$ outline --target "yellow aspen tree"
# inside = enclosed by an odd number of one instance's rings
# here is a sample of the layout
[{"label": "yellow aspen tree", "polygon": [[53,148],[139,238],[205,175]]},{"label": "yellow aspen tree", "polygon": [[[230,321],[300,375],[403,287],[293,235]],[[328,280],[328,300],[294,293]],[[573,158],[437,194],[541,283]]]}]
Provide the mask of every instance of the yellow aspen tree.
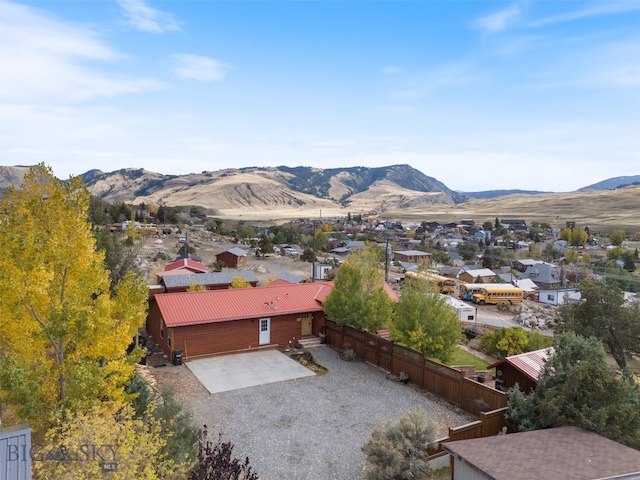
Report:
[{"label": "yellow aspen tree", "polygon": [[128,480],[185,479],[195,462],[195,458],[187,458],[179,464],[167,457],[164,450],[167,443],[167,439],[159,421],[150,415],[138,419],[130,406],[115,411],[98,404],[85,412],[74,412],[66,411],[57,415],[55,425],[46,432],[43,445],[32,448],[32,470],[35,478],[46,480],[56,480],[65,478],[77,480],[95,480],[104,478],[110,480]]},{"label": "yellow aspen tree", "polygon": [[33,427],[41,424],[53,410],[64,408],[78,410],[100,401],[121,403],[127,398],[123,388],[134,373],[135,364],[142,354],[138,349],[127,355],[127,349],[146,316],[146,289],[142,281],[132,273],[126,274],[111,294],[108,273],[104,268],[102,254],[95,251],[95,241],[88,222],[89,194],[79,177],[63,182],[54,177],[50,168],[40,164],[26,175],[20,188],[11,188],[0,204],[0,363],[0,402],[14,406],[19,419],[31,421]]},{"label": "yellow aspen tree", "polygon": [[194,292],[205,291],[206,289],[204,285],[199,285],[194,282],[191,282],[187,289],[187,292]]},{"label": "yellow aspen tree", "polygon": [[251,288],[252,286],[251,284],[242,277],[241,276],[237,276],[232,279],[231,285],[230,283],[229,289],[246,288]]}]

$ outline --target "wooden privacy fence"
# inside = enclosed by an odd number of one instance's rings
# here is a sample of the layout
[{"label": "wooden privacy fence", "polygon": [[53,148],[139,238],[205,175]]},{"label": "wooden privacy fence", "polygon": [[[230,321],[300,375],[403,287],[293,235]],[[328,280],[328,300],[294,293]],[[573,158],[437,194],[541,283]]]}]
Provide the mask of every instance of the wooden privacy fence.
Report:
[{"label": "wooden privacy fence", "polygon": [[488,435],[497,434],[504,424],[503,413],[507,403],[508,394],[492,388],[465,377],[461,371],[430,360],[418,351],[402,346],[373,334],[361,331],[348,326],[339,326],[330,320],[326,320],[326,342],[339,349],[350,349],[366,361],[396,375],[402,372],[407,373],[410,382],[444,399],[470,413],[481,418],[491,412],[500,411],[501,423],[494,419],[484,421],[489,424],[481,429],[494,432],[494,424],[501,424],[497,431]]}]

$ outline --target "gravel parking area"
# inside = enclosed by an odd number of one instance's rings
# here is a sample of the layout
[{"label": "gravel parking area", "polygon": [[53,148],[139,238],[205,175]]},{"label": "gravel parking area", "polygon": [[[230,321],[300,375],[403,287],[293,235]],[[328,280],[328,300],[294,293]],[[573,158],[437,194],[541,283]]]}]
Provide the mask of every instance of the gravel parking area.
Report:
[{"label": "gravel parking area", "polygon": [[421,405],[440,427],[440,437],[446,436],[448,426],[457,426],[473,421],[474,417],[425,392],[386,379],[384,371],[363,362],[346,362],[340,359],[337,352],[326,346],[310,349],[317,361],[329,370],[328,374],[210,395],[185,367],[169,367],[151,370],[159,386],[166,383],[174,384],[178,398],[193,415],[197,425],[207,424],[214,438],[220,432],[235,445],[234,455],[242,458],[248,456],[252,465],[262,480],[322,480],[326,479],[349,480],[362,479],[365,462],[360,447],[368,440],[373,429],[385,420],[396,420],[406,411]]}]

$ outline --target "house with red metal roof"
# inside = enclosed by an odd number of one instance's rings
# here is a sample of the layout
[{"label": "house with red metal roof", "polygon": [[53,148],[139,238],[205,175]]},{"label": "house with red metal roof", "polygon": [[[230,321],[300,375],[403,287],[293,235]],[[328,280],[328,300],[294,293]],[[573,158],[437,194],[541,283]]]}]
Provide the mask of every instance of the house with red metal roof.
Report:
[{"label": "house with red metal roof", "polygon": [[302,283],[279,283],[264,287],[156,294],[150,302],[146,328],[171,360],[176,352],[181,351],[183,360],[227,353],[235,353],[284,346],[297,341],[302,337],[320,334],[326,322],[322,304],[332,287],[330,282]]},{"label": "house with red metal roof", "polygon": [[551,347],[517,355],[508,356],[488,366],[488,369],[496,368],[496,387],[505,390],[512,387],[517,383],[522,391],[527,394],[531,392],[536,387],[544,366],[548,358],[554,354],[554,349]]}]

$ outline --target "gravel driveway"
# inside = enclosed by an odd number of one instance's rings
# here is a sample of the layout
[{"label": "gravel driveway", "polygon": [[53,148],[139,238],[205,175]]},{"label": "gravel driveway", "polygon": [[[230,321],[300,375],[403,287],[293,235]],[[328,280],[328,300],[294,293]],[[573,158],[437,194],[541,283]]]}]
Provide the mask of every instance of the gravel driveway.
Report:
[{"label": "gravel driveway", "polygon": [[440,437],[446,436],[448,426],[457,426],[473,421],[474,417],[425,392],[386,379],[384,371],[363,362],[346,362],[341,360],[336,352],[326,345],[311,350],[317,361],[329,370],[329,374],[210,395],[185,367],[170,367],[152,370],[158,384],[174,383],[179,401],[192,412],[196,425],[207,424],[214,439],[219,431],[223,433],[223,438],[235,444],[235,455],[242,458],[248,456],[252,465],[262,480],[320,480],[324,479],[353,480],[363,478],[364,458],[360,448],[369,438],[373,429],[385,420],[396,420],[406,411],[422,404],[429,417],[440,425]]}]

